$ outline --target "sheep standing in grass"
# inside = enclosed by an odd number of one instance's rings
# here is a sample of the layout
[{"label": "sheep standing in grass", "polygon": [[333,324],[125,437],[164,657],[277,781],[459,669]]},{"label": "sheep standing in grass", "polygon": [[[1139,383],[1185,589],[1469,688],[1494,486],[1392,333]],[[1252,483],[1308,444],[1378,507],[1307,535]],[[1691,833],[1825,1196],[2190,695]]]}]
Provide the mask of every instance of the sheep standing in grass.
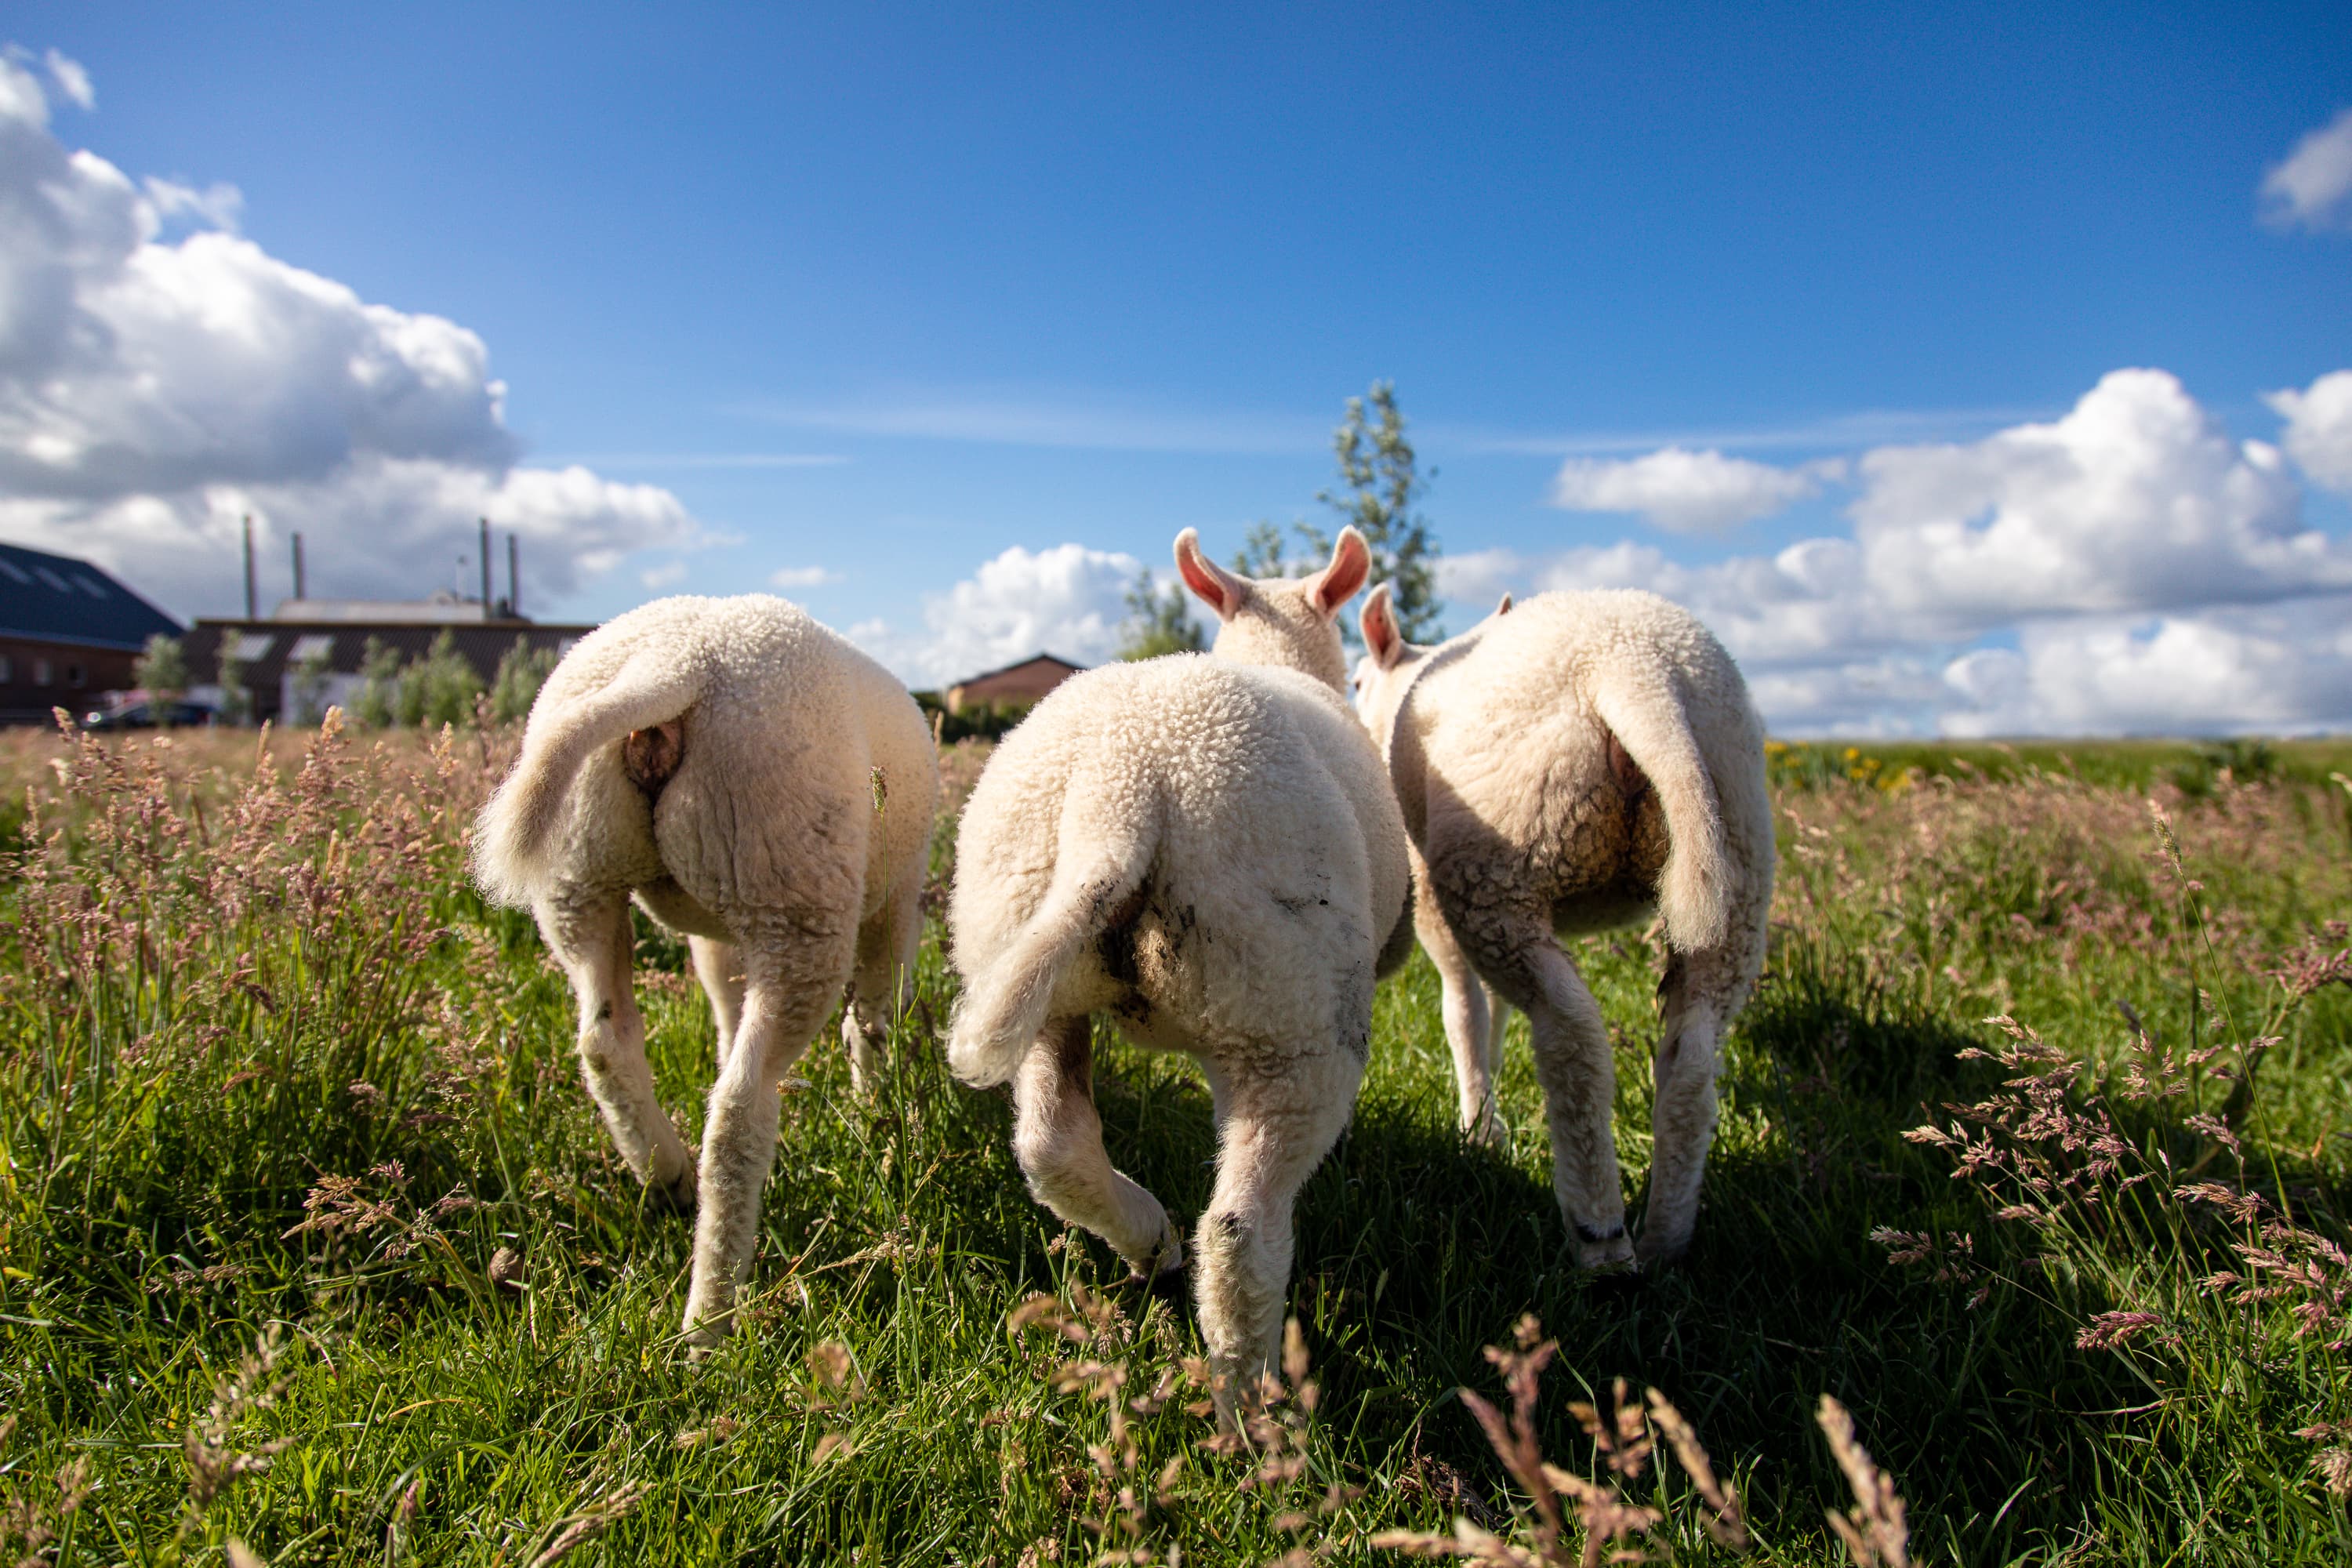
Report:
[{"label": "sheep standing in grass", "polygon": [[[1417,933],[1442,976],[1444,1024],[1455,1063],[1463,1131],[1483,1141],[1502,1136],[1492,1092],[1491,1015],[1480,978],[1528,1016],[1553,1149],[1555,1189],[1585,1267],[1672,1260],[1688,1246],[1714,1123],[1720,1037],[1762,969],[1775,856],[1761,726],[1729,655],[1691,615],[1653,594],[1629,591],[1544,594],[1499,612],[1466,635],[1432,649],[1404,642],[1383,585],[1364,606],[1358,705],[1387,759],[1414,848]],[[1659,915],[1667,948],[1655,1080],[1650,1197],[1638,1248],[1628,1243],[1612,1133],[1613,1057],[1603,1016],[1558,938],[1647,918]]]},{"label": "sheep standing in grass", "polygon": [[1139,1045],[1195,1056],[1209,1079],[1220,1143],[1213,1194],[1193,1237],[1199,1318],[1224,1418],[1278,1358],[1297,1193],[1344,1128],[1367,1060],[1374,976],[1411,950],[1404,829],[1377,753],[1341,697],[1346,669],[1335,617],[1370,572],[1365,541],[1350,528],[1323,572],[1304,581],[1244,580],[1207,561],[1190,529],[1176,542],[1185,580],[1221,616],[1213,656],[1182,654],[1095,669],[1066,680],[1003,741],[962,816],[950,919],[956,963],[965,978],[948,1055],[966,1082],[1014,1084],[1016,1156],[1039,1202],[1107,1240],[1145,1281],[1173,1276],[1185,1261],[1177,1231],[1159,1201],[1110,1164],[1093,1101],[1090,1014],[1108,1008]]},{"label": "sheep standing in grass", "polygon": [[[767,595],[666,598],[622,616],[583,638],[549,677],[531,709],[518,764],[480,815],[473,859],[478,882],[498,902],[530,909],[576,991],[583,1076],[626,1163],[660,1200],[699,1208],[685,1326],[698,1347],[723,1338],[752,1258],[761,1191],[772,1166],[779,1118],[778,1081],[849,987],[842,1031],[858,1085],[871,1083],[886,1025],[904,1000],[920,932],[919,900],[938,789],[937,756],[918,706],[887,671],[795,606]],[[706,1118],[700,1172],[656,1100],[632,988],[631,896],[657,921],[686,935],[717,1024],[718,1071]]]}]

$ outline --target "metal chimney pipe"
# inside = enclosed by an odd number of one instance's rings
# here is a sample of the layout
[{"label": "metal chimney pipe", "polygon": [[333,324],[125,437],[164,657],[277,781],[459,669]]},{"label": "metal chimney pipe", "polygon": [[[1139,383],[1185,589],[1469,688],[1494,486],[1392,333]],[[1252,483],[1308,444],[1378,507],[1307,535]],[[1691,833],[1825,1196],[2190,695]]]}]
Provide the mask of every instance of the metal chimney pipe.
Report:
[{"label": "metal chimney pipe", "polygon": [[293,596],[298,601],[307,598],[303,538],[301,532],[298,531],[291,533],[291,546]]},{"label": "metal chimney pipe", "polygon": [[518,536],[510,531],[508,546],[508,567],[509,585],[509,615],[517,618],[520,617],[520,597],[519,594]]},{"label": "metal chimney pipe", "polygon": [[257,619],[257,590],[252,521],[250,515],[247,514],[243,519],[243,552],[245,610],[245,617],[248,622]]},{"label": "metal chimney pipe", "polygon": [[488,622],[492,616],[492,566],[490,557],[490,531],[486,517],[478,520],[479,532],[479,563],[483,619]]}]

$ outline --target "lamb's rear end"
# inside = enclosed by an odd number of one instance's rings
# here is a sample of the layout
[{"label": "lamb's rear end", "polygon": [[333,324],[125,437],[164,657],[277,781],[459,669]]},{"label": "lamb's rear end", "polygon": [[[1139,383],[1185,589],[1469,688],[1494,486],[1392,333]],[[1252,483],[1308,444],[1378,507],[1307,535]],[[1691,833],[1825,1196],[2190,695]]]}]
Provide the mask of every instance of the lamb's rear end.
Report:
[{"label": "lamb's rear end", "polygon": [[[625,1161],[661,1199],[700,1208],[686,1325],[699,1344],[723,1336],[751,1257],[761,1187],[772,1165],[777,1123],[776,1080],[854,982],[843,1031],[861,1083],[873,1072],[875,1046],[903,996],[919,931],[919,895],[937,793],[936,756],[919,711],[897,680],[852,646],[784,601],[759,595],[733,599],[671,598],[639,608],[584,637],[550,677],[527,723],[522,756],[478,822],[475,870],[489,897],[530,908],[577,994],[583,1076]],[[630,900],[688,939],[719,1027],[719,1078],[710,1095],[700,1169],[656,1099],[631,983]]]}]

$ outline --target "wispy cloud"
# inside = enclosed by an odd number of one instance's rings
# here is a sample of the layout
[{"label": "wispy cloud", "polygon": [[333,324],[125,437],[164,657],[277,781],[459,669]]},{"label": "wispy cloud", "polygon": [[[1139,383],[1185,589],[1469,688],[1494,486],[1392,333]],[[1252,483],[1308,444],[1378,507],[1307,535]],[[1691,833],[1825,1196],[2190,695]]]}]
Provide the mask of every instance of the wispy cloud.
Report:
[{"label": "wispy cloud", "polygon": [[2328,124],[2305,134],[2285,160],[2268,171],[2259,189],[2264,221],[2277,228],[2298,225],[2315,229],[2352,223],[2352,107],[2341,110]]},{"label": "wispy cloud", "polygon": [[911,391],[902,395],[866,395],[829,401],[768,401],[743,405],[735,412],[791,428],[867,437],[929,440],[1055,448],[1282,456],[1327,448],[1335,420],[1286,413],[1208,412],[1158,407],[1105,394],[1067,393],[1046,395]]},{"label": "wispy cloud", "polygon": [[844,581],[844,574],[822,566],[782,567],[772,573],[768,580],[771,585],[780,588],[806,588],[824,585]]},{"label": "wispy cloud", "polygon": [[1423,440],[1443,440],[1468,452],[1555,457],[1608,455],[1675,447],[1727,450],[1831,450],[1892,444],[1969,440],[2016,423],[2050,417],[2060,410],[2014,406],[1918,410],[1870,410],[1827,416],[1795,423],[1747,426],[1683,427],[1638,431],[1573,431],[1552,434],[1522,434],[1431,424],[1417,431]]},{"label": "wispy cloud", "polygon": [[62,93],[80,109],[86,111],[95,109],[95,91],[89,74],[80,63],[52,47],[46,52],[44,61]]},{"label": "wispy cloud", "polygon": [[701,453],[622,452],[609,453],[567,454],[544,459],[550,462],[573,462],[595,467],[682,469],[745,469],[822,468],[845,465],[852,460],[847,455],[822,453]]}]

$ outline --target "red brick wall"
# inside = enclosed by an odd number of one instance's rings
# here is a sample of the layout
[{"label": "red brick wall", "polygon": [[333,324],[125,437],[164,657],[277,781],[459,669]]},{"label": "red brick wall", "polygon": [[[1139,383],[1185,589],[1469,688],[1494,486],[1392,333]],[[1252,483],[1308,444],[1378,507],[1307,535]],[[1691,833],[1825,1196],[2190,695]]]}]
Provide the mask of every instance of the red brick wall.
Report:
[{"label": "red brick wall", "polygon": [[[5,661],[5,674],[0,676],[0,722],[48,722],[51,708],[63,707],[79,713],[93,706],[101,693],[128,688],[132,684],[131,665],[137,655],[131,651],[93,648],[0,636],[0,661]],[[46,664],[47,682],[38,679]]]}]

